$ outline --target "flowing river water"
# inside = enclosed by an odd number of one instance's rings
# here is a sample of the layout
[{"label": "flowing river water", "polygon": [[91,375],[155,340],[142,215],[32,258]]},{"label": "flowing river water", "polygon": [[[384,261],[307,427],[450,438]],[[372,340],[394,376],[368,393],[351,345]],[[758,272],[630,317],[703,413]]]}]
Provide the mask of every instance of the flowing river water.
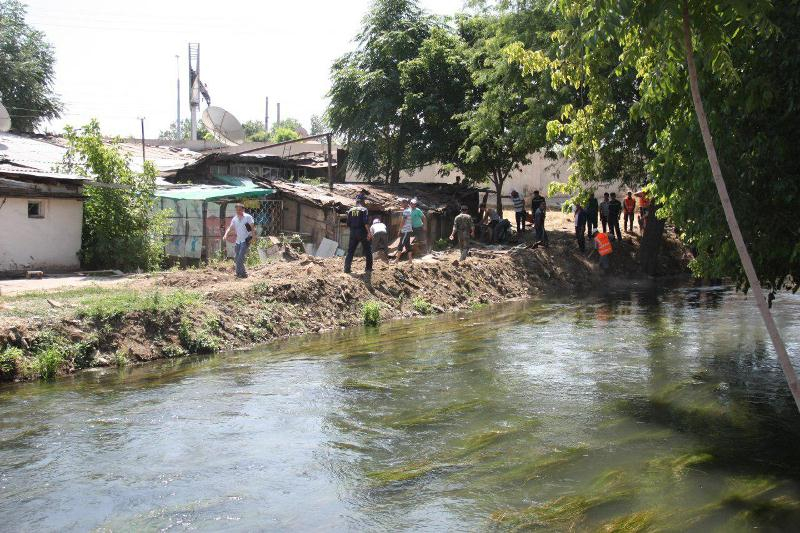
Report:
[{"label": "flowing river water", "polygon": [[[169,361],[117,370],[88,372],[54,382],[0,387],[0,531],[269,530],[319,531],[388,530],[477,531],[535,527],[543,530],[678,531],[796,530],[800,525],[800,420],[759,317],[746,297],[722,288],[615,292],[593,297],[501,305],[463,315],[385,324],[381,327],[279,342],[251,351]],[[774,311],[797,366],[800,362],[800,295],[779,297]]]}]

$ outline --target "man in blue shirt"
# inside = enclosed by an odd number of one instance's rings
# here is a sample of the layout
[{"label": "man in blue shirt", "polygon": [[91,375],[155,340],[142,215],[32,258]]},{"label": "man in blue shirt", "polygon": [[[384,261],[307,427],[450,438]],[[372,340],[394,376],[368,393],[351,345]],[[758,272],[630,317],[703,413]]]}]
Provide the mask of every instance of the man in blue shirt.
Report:
[{"label": "man in blue shirt", "polygon": [[347,212],[347,224],[350,230],[350,237],[348,249],[344,265],[344,273],[350,273],[352,261],[356,248],[360,242],[362,246],[362,250],[366,260],[366,266],[365,270],[368,274],[373,268],[373,260],[371,246],[371,236],[368,217],[368,211],[364,204],[365,197],[362,193],[356,196],[356,205]]}]

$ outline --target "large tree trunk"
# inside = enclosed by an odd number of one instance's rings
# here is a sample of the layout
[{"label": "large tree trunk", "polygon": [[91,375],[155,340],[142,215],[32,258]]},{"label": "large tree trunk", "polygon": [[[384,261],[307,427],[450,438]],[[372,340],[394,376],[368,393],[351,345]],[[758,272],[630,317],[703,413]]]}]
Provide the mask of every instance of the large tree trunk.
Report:
[{"label": "large tree trunk", "polygon": [[683,35],[691,93],[698,121],[714,180],[727,222],[756,304],[764,322],[784,373],[790,390],[798,408],[800,411],[800,389],[795,371],[788,356],[787,350],[771,314],[736,218],[721,170],[700,94],[696,66],[694,62],[688,2],[684,0],[682,5],[683,25]]},{"label": "large tree trunk", "polygon": [[503,219],[502,196],[502,191],[505,178],[502,174],[498,172],[494,172],[493,184],[495,185],[496,199],[496,209],[499,216]]},{"label": "large tree trunk", "polygon": [[638,259],[643,272],[650,275],[656,275],[658,270],[658,261],[663,242],[663,237],[665,225],[665,221],[657,218],[655,214],[656,209],[654,204],[652,204],[648,212],[644,233],[642,237],[638,253]]}]

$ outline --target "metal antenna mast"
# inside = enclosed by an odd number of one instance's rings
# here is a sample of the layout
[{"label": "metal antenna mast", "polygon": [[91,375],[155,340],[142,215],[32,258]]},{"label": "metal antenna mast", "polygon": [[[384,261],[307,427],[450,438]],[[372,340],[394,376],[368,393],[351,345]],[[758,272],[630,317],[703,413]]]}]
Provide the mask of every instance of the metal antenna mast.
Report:
[{"label": "metal antenna mast", "polygon": [[188,43],[188,51],[190,90],[189,98],[191,118],[191,131],[190,140],[197,140],[197,114],[200,104],[200,48],[199,43]]},{"label": "metal antenna mast", "polygon": [[180,111],[180,82],[179,69],[180,71],[179,62],[179,55],[175,55],[176,60],[177,80],[177,105],[176,128],[176,140],[181,140],[182,138],[181,126]]}]

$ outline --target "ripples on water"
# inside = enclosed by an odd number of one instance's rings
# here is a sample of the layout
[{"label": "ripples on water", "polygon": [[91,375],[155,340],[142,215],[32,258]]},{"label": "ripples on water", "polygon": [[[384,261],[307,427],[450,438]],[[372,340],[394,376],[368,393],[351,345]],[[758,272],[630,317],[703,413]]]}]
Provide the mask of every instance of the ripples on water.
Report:
[{"label": "ripples on water", "polygon": [[[167,362],[111,372],[91,372],[50,384],[30,384],[0,388],[0,528],[29,531],[57,530],[258,529],[337,530],[368,529],[482,530],[526,528],[624,531],[792,529],[800,522],[800,421],[753,304],[740,295],[714,288],[637,293],[622,292],[582,300],[506,305],[463,316],[388,324],[381,328],[277,343],[252,352]],[[800,366],[800,297],[780,297],[775,310],[796,365]]]}]

